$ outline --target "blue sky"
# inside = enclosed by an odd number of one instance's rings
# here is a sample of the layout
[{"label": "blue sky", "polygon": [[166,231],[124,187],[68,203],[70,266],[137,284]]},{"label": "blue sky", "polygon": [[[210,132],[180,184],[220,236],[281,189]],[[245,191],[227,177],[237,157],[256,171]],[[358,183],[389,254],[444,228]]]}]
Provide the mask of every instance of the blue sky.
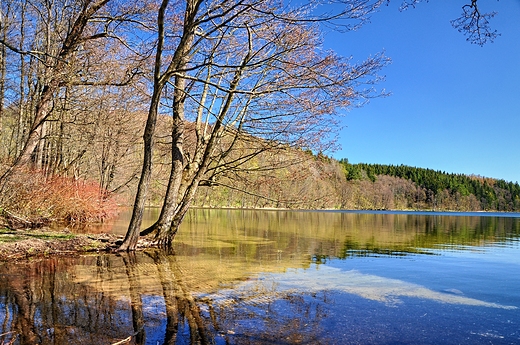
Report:
[{"label": "blue sky", "polygon": [[435,0],[419,4],[417,8],[399,12],[400,0],[396,0],[372,16],[371,22],[355,32],[341,33],[330,33],[325,36],[325,46],[357,61],[383,50],[393,62],[381,72],[387,79],[377,86],[390,92],[391,96],[371,100],[368,105],[350,110],[342,122],[346,127],[339,133],[342,149],[332,154],[336,158],[347,158],[352,163],[402,164],[454,173],[475,174],[520,183],[520,23],[520,0],[479,0],[482,12],[496,10],[498,14],[490,24],[502,34],[495,41],[482,47],[467,42],[465,36],[451,26],[450,20],[457,18],[461,12],[461,6],[470,0]]}]

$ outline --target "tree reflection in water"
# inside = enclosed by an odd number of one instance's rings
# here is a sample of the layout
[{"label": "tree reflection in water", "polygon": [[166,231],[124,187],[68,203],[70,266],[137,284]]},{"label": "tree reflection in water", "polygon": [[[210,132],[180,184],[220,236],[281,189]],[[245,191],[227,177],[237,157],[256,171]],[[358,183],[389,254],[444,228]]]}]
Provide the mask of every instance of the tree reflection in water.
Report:
[{"label": "tree reflection in water", "polygon": [[203,289],[193,285],[193,279],[185,279],[185,271],[173,255],[156,250],[143,253],[112,255],[87,256],[79,258],[48,258],[0,265],[0,344],[174,344],[281,343],[315,343],[317,335],[323,340],[324,334],[320,331],[319,320],[325,313],[321,303],[327,303],[327,296],[302,296],[297,294],[277,295],[260,284],[232,301],[221,303],[208,298],[224,281],[207,284]]},{"label": "tree reflection in water", "polygon": [[132,322],[136,344],[145,344],[146,334],[145,336],[144,326],[145,322],[143,312],[143,304],[141,296],[141,288],[139,278],[139,274],[136,269],[137,261],[135,253],[129,253],[121,255],[126,269],[126,273],[128,277],[130,302],[132,314]]},{"label": "tree reflection in water", "polygon": [[188,323],[190,337],[191,344],[209,344],[206,333],[204,322],[200,314],[200,310],[193,297],[183,282],[182,272],[176,263],[175,256],[171,255],[167,255],[163,252],[158,250],[146,253],[155,261],[166,307],[167,315],[167,324],[166,329],[165,344],[175,344],[179,328],[179,324],[185,324],[184,320]]},{"label": "tree reflection in water", "polygon": [[37,344],[94,343],[98,340],[107,343],[117,338],[123,333],[131,334],[131,325],[127,324],[121,316],[125,311],[126,307],[123,303],[85,285],[75,283],[70,269],[74,266],[74,260],[61,258],[26,262],[21,262],[9,265],[3,263],[0,267],[0,291],[1,301],[0,319],[3,320],[1,332],[4,336],[0,339],[3,343],[26,344]]}]

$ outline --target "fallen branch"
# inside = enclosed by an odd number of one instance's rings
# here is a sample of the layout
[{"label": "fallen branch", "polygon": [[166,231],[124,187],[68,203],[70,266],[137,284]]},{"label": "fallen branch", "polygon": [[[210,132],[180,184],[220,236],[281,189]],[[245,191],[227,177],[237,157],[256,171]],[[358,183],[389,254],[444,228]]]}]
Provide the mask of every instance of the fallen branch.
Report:
[{"label": "fallen branch", "polygon": [[7,222],[7,224],[10,229],[29,228],[33,226],[33,222],[30,221],[24,218],[18,216],[4,209],[2,212],[2,216],[4,217]]},{"label": "fallen branch", "polygon": [[116,342],[110,345],[119,345],[124,344],[130,342],[133,336],[130,336],[120,341]]}]

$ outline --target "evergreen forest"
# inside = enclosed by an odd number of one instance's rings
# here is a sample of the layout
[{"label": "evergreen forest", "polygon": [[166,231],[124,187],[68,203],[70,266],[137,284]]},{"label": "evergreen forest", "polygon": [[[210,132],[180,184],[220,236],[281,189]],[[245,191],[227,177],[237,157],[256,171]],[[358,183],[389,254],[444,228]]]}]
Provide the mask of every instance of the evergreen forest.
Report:
[{"label": "evergreen forest", "polygon": [[[496,211],[503,211],[507,212],[520,210],[520,184],[499,179],[488,178],[476,175],[469,175],[449,173],[429,169],[398,165],[366,164],[367,163],[350,164],[346,158],[339,161],[345,169],[346,180],[351,181],[369,181],[374,184],[389,177],[396,179],[400,179],[412,182],[418,190],[415,195],[406,195],[408,206],[424,206],[419,208],[447,210]],[[394,196],[400,192],[394,188],[393,192]]]}]

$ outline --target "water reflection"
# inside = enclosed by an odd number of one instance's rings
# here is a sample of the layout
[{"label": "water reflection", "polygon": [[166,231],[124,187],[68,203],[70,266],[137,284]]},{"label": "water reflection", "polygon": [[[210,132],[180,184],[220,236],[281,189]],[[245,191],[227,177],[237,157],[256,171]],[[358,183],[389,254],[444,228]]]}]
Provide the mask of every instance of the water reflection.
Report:
[{"label": "water reflection", "polygon": [[[240,251],[249,249],[258,250],[260,244],[270,247],[279,252],[305,253],[319,260],[329,257],[334,258],[387,255],[401,256],[409,254],[435,254],[439,249],[462,250],[468,247],[494,246],[520,238],[520,218],[506,217],[481,217],[457,215],[453,216],[393,213],[362,213],[274,211],[222,210],[193,210],[188,217],[188,221],[183,226],[177,241],[194,249],[209,246]],[[271,245],[267,241],[275,241]]]},{"label": "water reflection", "polygon": [[[232,273],[224,268],[206,276],[198,276],[199,269],[186,272],[195,265],[184,262],[184,267],[177,262],[177,256],[153,250],[142,253],[118,255],[85,256],[79,259],[54,258],[33,262],[24,262],[0,265],[0,319],[2,323],[0,342],[16,344],[63,344],[72,343],[95,344],[131,343],[140,344],[175,344],[179,343],[202,344],[218,343],[227,337],[235,334],[224,326],[231,316],[247,319],[249,314],[236,310],[232,313],[219,309],[208,296],[224,286],[231,286],[238,278],[243,281],[248,275],[238,273],[238,264],[232,265],[236,268]],[[204,268],[210,272],[209,266],[216,263],[204,263]],[[271,322],[279,322],[271,318]]]},{"label": "water reflection", "polygon": [[[194,209],[189,212],[176,240],[187,246],[193,246],[195,251],[204,246],[242,250],[248,246],[254,248],[258,245],[268,244],[267,241],[274,241],[279,247],[309,251],[310,255],[346,258],[350,256],[383,255],[431,254],[430,249],[463,249],[468,246],[491,246],[520,239],[520,214],[505,214],[495,213],[480,215],[482,213],[387,212],[341,212],[273,211],[218,209]],[[76,231],[109,232],[123,235],[126,230],[131,212],[127,210],[117,219],[109,222]],[[143,228],[149,225],[158,217],[159,209],[149,208],[145,211]]]},{"label": "water reflection", "polygon": [[[0,320],[3,320],[1,334],[3,343],[36,344],[42,344],[76,342],[93,343],[97,338],[102,342],[108,343],[119,336],[120,332],[132,334],[132,326],[119,317],[125,312],[125,305],[114,299],[84,285],[74,283],[74,266],[78,263],[74,260],[62,259],[52,259],[33,262],[23,262],[12,264],[2,264],[0,270],[0,299],[1,303]],[[96,258],[90,258],[92,267],[96,267]],[[119,327],[111,327],[115,321]]]},{"label": "water reflection", "polygon": [[187,338],[191,344],[209,343],[200,311],[182,277],[174,256],[155,251],[137,254],[90,256],[72,260],[62,258],[3,265],[0,269],[0,319],[2,323],[0,342],[19,344],[110,344],[126,340],[136,344],[155,343],[160,340],[165,344],[174,344],[178,334],[190,334]]},{"label": "water reflection", "polygon": [[[494,343],[520,343],[517,309],[520,305],[518,266],[520,227],[518,218],[307,212],[216,210],[195,210],[190,212],[178,236],[173,254],[155,250],[121,255],[92,255],[75,258],[58,257],[0,264],[0,344],[226,344],[409,344],[422,343],[469,344],[488,343],[491,335]],[[481,261],[492,250],[492,260]]]},{"label": "water reflection", "polygon": [[[402,303],[402,297],[409,297],[449,304],[474,306],[492,308],[514,310],[518,307],[492,303],[464,296],[460,290],[453,289],[442,291],[434,291],[423,286],[396,279],[391,279],[375,275],[362,273],[356,270],[343,271],[337,268],[322,266],[303,270],[294,270],[289,273],[281,274],[265,274],[258,282],[245,282],[232,290],[220,291],[218,295],[210,297],[222,304],[229,304],[229,298],[242,300],[247,298],[260,301],[268,299],[276,299],[281,295],[300,292],[311,293],[317,293],[321,291],[340,291],[360,296],[366,299],[381,302],[390,307]],[[256,291],[262,291],[261,296],[257,295]]]}]

